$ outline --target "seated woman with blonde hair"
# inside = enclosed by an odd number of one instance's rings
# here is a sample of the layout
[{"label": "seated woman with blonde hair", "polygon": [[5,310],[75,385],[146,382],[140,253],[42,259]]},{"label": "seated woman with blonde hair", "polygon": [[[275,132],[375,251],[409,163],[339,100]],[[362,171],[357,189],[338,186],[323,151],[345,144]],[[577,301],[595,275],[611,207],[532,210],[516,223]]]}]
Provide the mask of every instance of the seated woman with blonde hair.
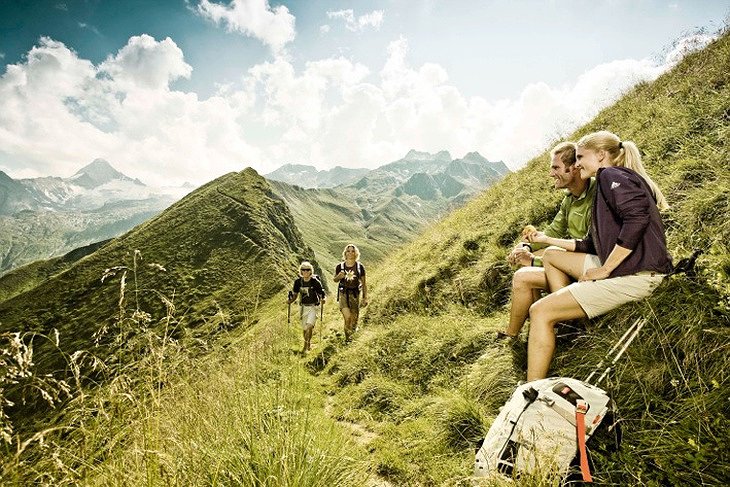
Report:
[{"label": "seated woman with blonde hair", "polygon": [[[585,136],[578,141],[576,155],[582,178],[596,177],[598,188],[592,210],[592,220],[589,234],[583,240],[567,240],[548,237],[540,232],[532,232],[529,240],[563,248],[567,253],[560,250],[546,251],[543,260],[546,278],[552,294],[540,299],[530,307],[530,331],[528,341],[528,381],[546,377],[555,349],[554,325],[559,321],[598,316],[629,302],[640,300],[650,295],[672,268],[671,257],[667,251],[665,233],[659,211],[669,207],[658,186],[646,174],[637,145],[630,141],[622,141],[614,133],[599,131]],[[570,285],[571,278],[579,280]]]}]

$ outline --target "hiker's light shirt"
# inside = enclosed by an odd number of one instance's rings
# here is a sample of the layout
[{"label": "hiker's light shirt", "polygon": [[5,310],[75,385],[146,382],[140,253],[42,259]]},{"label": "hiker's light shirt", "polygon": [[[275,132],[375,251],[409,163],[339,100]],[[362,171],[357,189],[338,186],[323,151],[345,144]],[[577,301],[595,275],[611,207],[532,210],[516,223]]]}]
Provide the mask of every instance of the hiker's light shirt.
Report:
[{"label": "hiker's light shirt", "polygon": [[[562,201],[558,212],[549,226],[545,228],[543,232],[549,237],[561,239],[582,239],[587,235],[590,228],[592,208],[596,192],[596,179],[590,178],[588,187],[582,194],[576,197],[568,191]],[[532,243],[531,246],[533,250],[537,250],[546,247],[546,244]],[[542,267],[542,257],[535,256],[533,265]]]}]

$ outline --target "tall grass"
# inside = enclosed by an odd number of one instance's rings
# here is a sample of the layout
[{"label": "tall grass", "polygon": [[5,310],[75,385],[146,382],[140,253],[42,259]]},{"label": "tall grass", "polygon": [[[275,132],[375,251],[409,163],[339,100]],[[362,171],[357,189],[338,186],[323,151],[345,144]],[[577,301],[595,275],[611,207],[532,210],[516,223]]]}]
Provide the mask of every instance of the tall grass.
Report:
[{"label": "tall grass", "polygon": [[[100,369],[105,375],[99,386],[89,388],[90,375],[76,380],[83,385],[52,420],[58,427],[22,438],[23,432],[8,431],[25,447],[17,451],[6,448],[2,463],[2,485],[145,485],[149,486],[230,485],[297,486],[361,485],[364,477],[360,449],[350,441],[339,425],[325,416],[322,397],[316,391],[314,380],[301,362],[291,355],[288,342],[298,338],[277,315],[278,303],[263,304],[270,319],[250,327],[246,334],[218,335],[217,341],[204,343],[200,337],[176,337],[181,324],[173,300],[160,295],[167,309],[165,316],[156,317],[133,305],[130,313],[125,306],[129,296],[135,304],[138,292],[146,292],[138,280],[136,252],[134,264],[113,269],[119,274],[119,304],[114,325],[100,331],[97,336],[117,346]],[[77,371],[93,369],[78,366],[87,352],[78,352],[68,364]]]}]

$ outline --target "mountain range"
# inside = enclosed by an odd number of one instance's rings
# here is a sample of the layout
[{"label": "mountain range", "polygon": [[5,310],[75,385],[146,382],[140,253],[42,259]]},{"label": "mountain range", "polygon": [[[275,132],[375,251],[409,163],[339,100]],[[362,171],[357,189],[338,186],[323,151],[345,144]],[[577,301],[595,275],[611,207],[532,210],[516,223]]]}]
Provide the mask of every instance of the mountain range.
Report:
[{"label": "mountain range", "polygon": [[394,249],[412,240],[427,226],[444,214],[458,207],[510,172],[503,162],[490,162],[475,151],[459,159],[453,159],[447,150],[433,154],[411,150],[403,158],[370,171],[349,183],[329,188],[305,188],[299,184],[271,181],[272,190],[287,203],[299,228],[307,241],[314,246],[317,260],[329,270],[341,259],[342,248],[349,243],[356,242],[362,253],[364,262],[376,263]]},{"label": "mountain range", "polygon": [[267,179],[300,186],[304,188],[329,188],[344,184],[349,184],[370,171],[364,168],[346,168],[338,166],[328,170],[317,170],[314,166],[298,164],[285,164],[274,171],[264,175]]},{"label": "mountain range", "polygon": [[[326,235],[331,243],[326,254],[319,256],[327,266],[336,262],[339,252],[333,247],[346,244],[349,239],[359,239],[370,260],[378,260],[386,250],[409,241],[427,224],[446,211],[459,205],[509,171],[502,162],[492,163],[475,152],[453,161],[447,151],[432,154],[411,150],[404,158],[373,170],[336,167],[327,171],[318,171],[312,166],[286,165],[267,175],[275,191],[289,203],[302,228],[316,240]],[[189,184],[179,188],[153,188],[118,171],[104,159],[97,159],[68,178],[48,177],[15,180],[0,171],[0,275],[20,266],[41,259],[55,258],[80,247],[84,247],[121,235],[159,213],[192,189]],[[342,207],[328,219],[329,228],[319,219],[317,225],[305,224],[314,215],[333,205]],[[332,235],[332,229],[342,228],[344,219],[349,232]],[[300,192],[309,183],[319,187]]]},{"label": "mountain range", "polygon": [[36,260],[58,256],[73,249],[118,236],[157,214],[185,194],[191,188],[153,188],[116,170],[104,159],[96,159],[68,178],[46,177],[15,180],[0,170],[0,275],[11,269]]}]

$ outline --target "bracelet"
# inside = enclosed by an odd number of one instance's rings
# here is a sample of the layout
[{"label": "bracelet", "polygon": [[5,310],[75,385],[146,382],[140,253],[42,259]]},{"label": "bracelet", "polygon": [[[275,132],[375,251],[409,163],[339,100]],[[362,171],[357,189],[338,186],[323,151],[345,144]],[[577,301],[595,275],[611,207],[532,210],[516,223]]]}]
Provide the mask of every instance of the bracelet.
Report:
[{"label": "bracelet", "polygon": [[531,259],[531,266],[534,266],[534,260],[535,260],[533,256]]},{"label": "bracelet", "polygon": [[522,243],[522,247],[525,248],[529,249],[530,252],[534,251],[529,243]]}]

